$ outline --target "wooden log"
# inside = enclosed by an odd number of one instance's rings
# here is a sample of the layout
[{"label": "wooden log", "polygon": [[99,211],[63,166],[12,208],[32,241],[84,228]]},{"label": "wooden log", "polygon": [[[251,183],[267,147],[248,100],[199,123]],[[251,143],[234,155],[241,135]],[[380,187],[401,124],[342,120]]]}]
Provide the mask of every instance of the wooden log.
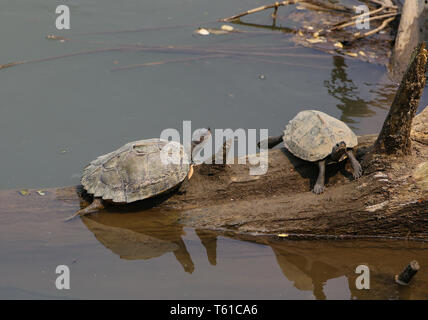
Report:
[{"label": "wooden log", "polygon": [[[367,161],[366,156],[370,154],[376,135],[360,136],[357,157],[362,161],[364,175],[359,181],[353,181],[346,163],[327,167],[327,191],[319,196],[310,192],[317,175],[317,166],[296,158],[283,148],[269,150],[268,173],[258,176],[249,175],[250,164],[220,165],[201,165],[196,167],[194,174],[183,194],[175,193],[159,198],[122,206],[114,206],[102,211],[99,215],[120,214],[150,214],[161,212],[170,216],[170,222],[202,229],[212,229],[238,233],[288,234],[290,238],[303,238],[394,237],[405,237],[418,240],[428,240],[428,144],[421,142],[428,138],[428,107],[414,119],[412,135],[412,154],[404,157],[373,155]],[[80,197],[80,187],[48,188],[43,196],[31,189],[27,195],[23,195],[17,190],[0,190],[0,223],[27,221],[44,221],[69,229],[74,223],[62,223],[63,219],[88,203],[85,197]]]},{"label": "wooden log", "polygon": [[419,271],[420,267],[417,261],[413,259],[409,264],[400,274],[395,276],[395,280],[397,284],[404,285],[408,285],[412,279],[416,274]]}]

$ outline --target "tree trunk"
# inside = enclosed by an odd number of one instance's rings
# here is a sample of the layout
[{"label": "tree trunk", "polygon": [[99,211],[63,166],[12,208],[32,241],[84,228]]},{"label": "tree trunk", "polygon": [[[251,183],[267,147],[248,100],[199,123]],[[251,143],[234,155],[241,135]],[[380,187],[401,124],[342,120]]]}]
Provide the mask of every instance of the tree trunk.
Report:
[{"label": "tree trunk", "polygon": [[406,0],[402,9],[402,11],[399,28],[397,32],[393,53],[388,67],[392,78],[397,81],[399,81],[405,72],[410,57],[413,49],[417,44],[423,41],[428,41],[428,4],[423,0]]},{"label": "tree trunk", "polygon": [[413,53],[409,64],[391,107],[375,145],[375,152],[393,154],[409,154],[411,150],[410,134],[412,122],[417,110],[426,82],[426,77],[425,75],[428,55],[425,49],[425,43],[421,43],[415,49]]}]

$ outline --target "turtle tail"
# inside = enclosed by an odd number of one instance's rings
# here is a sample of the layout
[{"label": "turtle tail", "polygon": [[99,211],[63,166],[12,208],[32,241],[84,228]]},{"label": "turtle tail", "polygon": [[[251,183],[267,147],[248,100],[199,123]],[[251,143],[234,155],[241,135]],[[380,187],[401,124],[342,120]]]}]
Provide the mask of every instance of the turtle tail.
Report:
[{"label": "turtle tail", "polygon": [[94,198],[93,202],[88,206],[87,207],[77,211],[76,213],[69,217],[65,219],[65,223],[66,222],[73,220],[75,217],[80,216],[84,216],[91,213],[96,212],[104,208],[106,208],[105,207],[101,199],[102,198]]}]

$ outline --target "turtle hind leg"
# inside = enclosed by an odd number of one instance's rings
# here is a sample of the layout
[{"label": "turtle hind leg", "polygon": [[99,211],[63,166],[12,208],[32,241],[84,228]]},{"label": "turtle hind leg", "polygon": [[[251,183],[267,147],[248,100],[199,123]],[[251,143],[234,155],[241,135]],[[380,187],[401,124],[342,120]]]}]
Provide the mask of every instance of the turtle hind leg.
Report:
[{"label": "turtle hind leg", "polygon": [[70,221],[76,217],[79,216],[84,216],[91,213],[96,212],[99,210],[104,209],[105,207],[103,203],[101,198],[94,198],[92,203],[88,206],[87,207],[77,211],[76,213],[69,217],[65,220],[66,222]]}]

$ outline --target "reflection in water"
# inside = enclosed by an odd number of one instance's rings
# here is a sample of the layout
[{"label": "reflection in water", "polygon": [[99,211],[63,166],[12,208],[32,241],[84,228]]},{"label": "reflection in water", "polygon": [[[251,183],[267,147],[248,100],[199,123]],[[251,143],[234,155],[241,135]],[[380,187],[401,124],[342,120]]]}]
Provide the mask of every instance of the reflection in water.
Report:
[{"label": "reflection in water", "polygon": [[344,56],[333,56],[333,63],[334,67],[331,72],[331,79],[324,81],[324,85],[327,89],[329,94],[338,100],[340,100],[336,107],[342,111],[342,115],[340,119],[351,126],[357,122],[352,118],[358,118],[371,117],[376,114],[375,109],[377,108],[387,110],[393,101],[397,88],[395,84],[386,79],[383,82],[379,83],[375,89],[370,90],[373,99],[369,100],[365,100],[359,97],[361,94],[357,85],[350,79],[349,79],[346,71],[347,67]]},{"label": "reflection in water", "polygon": [[[341,294],[341,298],[362,299],[428,299],[427,285],[428,279],[426,275],[420,274],[411,286],[405,288],[397,286],[393,280],[393,275],[399,272],[411,259],[417,259],[421,265],[428,265],[427,245],[418,243],[353,241],[341,242],[319,241],[279,241],[269,240],[268,244],[272,249],[277,262],[283,274],[298,290],[311,292],[317,300],[329,298],[325,288],[328,280],[343,277],[347,279],[349,290],[342,286],[334,289],[342,293],[344,289],[349,293]],[[182,238],[185,234],[183,227],[179,222],[179,212],[168,212],[152,209],[139,213],[135,212],[124,214],[113,212],[106,214],[83,217],[82,220],[87,227],[104,246],[123,259],[132,260],[157,258],[171,251],[186,273],[194,273],[195,266]],[[219,234],[206,230],[194,230],[206,251],[208,259],[211,265],[217,265],[217,238]],[[356,277],[355,268],[362,264],[369,266],[371,274],[370,281],[371,286],[370,290],[357,290],[355,284]],[[259,259],[262,266],[267,262],[263,259]],[[228,248],[219,248],[220,251]]]},{"label": "reflection in water", "polygon": [[[328,280],[346,276],[350,292],[350,299],[428,299],[428,293],[426,289],[428,278],[422,276],[409,287],[399,287],[393,280],[394,274],[399,273],[410,260],[415,258],[427,264],[426,244],[406,244],[412,246],[412,251],[407,250],[403,257],[405,243],[356,241],[350,242],[303,242],[282,242],[270,243],[276,256],[278,264],[286,278],[294,282],[294,286],[301,290],[312,291],[316,299],[326,299],[325,286]],[[370,268],[370,290],[357,290],[355,280],[360,275],[355,273],[355,267],[364,264]],[[342,288],[335,288],[338,292]]]},{"label": "reflection in water", "polygon": [[349,124],[357,123],[351,117],[367,117],[372,116],[375,112],[370,109],[366,100],[360,98],[359,95],[358,88],[351,79],[349,79],[346,71],[347,65],[343,56],[333,56],[333,61],[334,67],[331,72],[331,80],[324,81],[324,85],[327,89],[329,94],[339,100],[340,102],[337,106],[342,112],[341,120]]},{"label": "reflection in water", "polygon": [[[159,212],[155,210],[149,210],[140,215],[134,213],[126,214],[126,218],[120,213],[97,216],[89,216],[82,219],[84,223],[94,234],[97,239],[106,247],[123,259],[132,260],[137,260],[141,259],[145,260],[161,256],[171,251],[182,266],[185,272],[193,273],[195,267],[190,255],[182,238],[185,233],[182,226],[177,222],[178,218],[178,213],[170,212]],[[199,230],[195,231],[205,248],[211,265],[216,265],[216,251],[217,235],[209,231]]]}]

